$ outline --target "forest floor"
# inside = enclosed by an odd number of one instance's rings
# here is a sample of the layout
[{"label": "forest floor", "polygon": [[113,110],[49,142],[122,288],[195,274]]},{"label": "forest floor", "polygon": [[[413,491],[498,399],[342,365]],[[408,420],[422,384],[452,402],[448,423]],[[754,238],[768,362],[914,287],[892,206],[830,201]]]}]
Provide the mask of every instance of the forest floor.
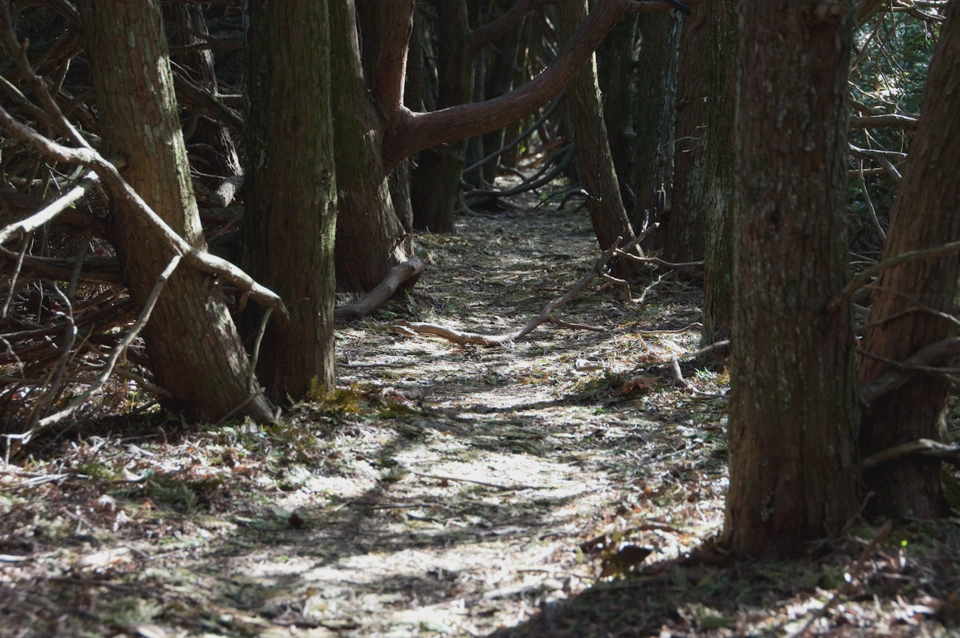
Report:
[{"label": "forest floor", "polygon": [[669,277],[648,276],[644,303],[626,303],[622,289],[598,282],[555,315],[600,331],[546,325],[508,348],[483,348],[395,332],[398,321],[427,321],[490,335],[517,328],[590,271],[598,255],[587,216],[577,202],[540,206],[532,196],[514,212],[459,218],[457,235],[417,238],[427,270],[415,289],[366,319],[338,329],[339,391],[330,398],[296,405],[272,428],[243,423],[191,428],[161,411],[141,409],[148,397],[129,396],[132,414],[91,422],[0,470],[0,636],[451,636],[544,637],[801,635],[960,635],[960,521],[904,522],[881,534],[881,522],[853,520],[849,537],[813,545],[807,558],[791,563],[741,563],[711,547],[721,529],[726,485],[726,371],[683,364],[689,388],[676,387],[669,374],[669,360],[698,348],[702,296],[697,286]]}]

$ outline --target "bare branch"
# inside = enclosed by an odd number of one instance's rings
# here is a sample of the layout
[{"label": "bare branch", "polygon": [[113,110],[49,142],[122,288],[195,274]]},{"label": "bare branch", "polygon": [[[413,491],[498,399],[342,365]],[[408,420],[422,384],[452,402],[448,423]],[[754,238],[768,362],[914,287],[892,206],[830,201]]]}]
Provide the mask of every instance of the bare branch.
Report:
[{"label": "bare branch", "polygon": [[120,358],[148,321],[158,298],[166,282],[180,262],[182,255],[177,254],[170,261],[159,277],[136,322],[129,332],[115,349],[100,374],[87,390],[75,399],[65,408],[56,413],[39,420],[36,427],[29,430],[19,437],[21,444],[26,444],[39,431],[61,421],[77,410],[97,391],[106,383]]},{"label": "bare branch", "polygon": [[43,156],[54,161],[72,164],[81,164],[95,171],[114,197],[122,201],[145,218],[169,245],[172,251],[180,253],[188,264],[212,275],[218,276],[248,292],[249,296],[263,305],[273,307],[285,320],[290,315],[279,296],[256,282],[238,267],[223,259],[197,249],[175,232],[140,196],[123,178],[116,167],[91,148],[72,149],[58,144],[44,137],[32,129],[16,121],[4,108],[0,106],[0,124],[8,130],[12,136],[32,147]]}]

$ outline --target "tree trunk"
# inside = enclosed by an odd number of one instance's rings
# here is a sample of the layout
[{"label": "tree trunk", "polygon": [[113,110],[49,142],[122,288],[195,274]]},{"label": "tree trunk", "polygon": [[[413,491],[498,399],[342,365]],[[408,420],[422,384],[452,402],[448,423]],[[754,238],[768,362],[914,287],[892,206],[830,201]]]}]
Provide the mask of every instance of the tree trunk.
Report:
[{"label": "tree trunk", "polygon": [[[521,52],[521,40],[525,30],[522,24],[517,28],[511,31],[501,42],[495,54],[495,58],[489,73],[489,89],[484,97],[486,99],[494,98],[506,94],[513,88],[516,66],[525,59]],[[483,136],[483,158],[498,150],[504,145],[506,129],[499,129]],[[492,184],[497,175],[501,160],[497,159],[489,162],[481,168],[484,181]]]},{"label": "tree trunk", "polygon": [[638,16],[632,16],[623,20],[611,30],[597,51],[598,79],[603,98],[603,117],[607,132],[611,156],[620,188],[621,198],[627,210],[632,211],[636,204],[636,196],[631,189],[635,174],[635,121],[637,114],[635,95],[638,77],[637,66]]},{"label": "tree trunk", "polygon": [[736,116],[739,60],[739,33],[737,11],[739,0],[714,0],[703,8],[709,28],[711,49],[708,53],[710,104],[706,133],[706,158],[704,207],[706,220],[705,273],[705,297],[702,342],[704,346],[729,338],[731,330],[733,286],[733,253],[732,210],[735,204],[737,176],[737,164],[733,122]]},{"label": "tree trunk", "polygon": [[245,68],[247,107],[247,193],[243,229],[243,261],[252,275],[281,296],[291,311],[288,323],[269,322],[260,350],[258,372],[273,401],[300,400],[312,391],[332,391],[335,382],[333,341],[334,251],[336,192],[331,114],[330,53],[328,2],[272,2],[268,0],[247,0],[245,7]]},{"label": "tree trunk", "polygon": [[[467,142],[463,140],[425,150],[420,153],[417,165],[413,172],[411,198],[414,214],[414,227],[435,232],[452,232],[454,228],[454,213],[459,193]],[[438,109],[471,102],[473,93],[473,75],[474,61],[471,56],[470,35],[466,0],[447,0],[436,4],[441,26],[439,30],[439,88]]]},{"label": "tree trunk", "polygon": [[703,260],[705,251],[706,209],[708,170],[706,164],[706,144],[707,120],[714,105],[709,99],[710,87],[711,9],[709,5],[704,10],[683,19],[680,41],[675,115],[674,176],[670,214],[665,218],[663,258],[670,262],[689,262]]},{"label": "tree trunk", "polygon": [[[105,155],[125,157],[124,177],[163,220],[195,247],[205,247],[191,184],[174,92],[159,0],[118,4],[107,0],[84,0],[79,3],[91,65]],[[157,384],[169,391],[192,419],[216,420],[240,404],[258,387],[248,387],[250,365],[216,281],[197,270],[181,266],[170,277],[143,333]],[[171,256],[165,242],[154,236],[154,232],[136,213],[120,210],[113,217],[112,235],[134,302],[142,305]],[[272,418],[272,405],[262,396],[248,403],[243,413],[263,422]]]},{"label": "tree trunk", "polygon": [[[569,89],[567,102],[569,106],[581,180],[587,192],[587,205],[594,231],[601,249],[605,250],[614,245],[619,236],[625,244],[633,239],[634,235],[620,196],[619,184],[615,173],[602,112],[595,56],[590,56],[585,66],[578,74]],[[586,0],[562,0],[560,7],[560,27],[562,40],[567,41],[588,12]],[[634,262],[622,259],[615,263],[613,271],[615,276],[630,280],[634,278],[637,268]]]},{"label": "tree trunk", "polygon": [[774,559],[802,554],[807,540],[838,533],[857,511],[858,465],[855,434],[857,395],[849,305],[830,313],[825,307],[847,280],[846,226],[847,74],[852,34],[854,0],[845,0],[826,5],[818,0],[787,2],[743,0],[740,107],[736,123],[739,142],[740,186],[735,219],[735,285],[729,437],[730,485],[726,506],[725,541],[735,553]]},{"label": "tree trunk", "polygon": [[675,45],[674,17],[665,13],[639,16],[640,46],[638,65],[643,71],[639,75],[636,103],[643,109],[643,115],[636,120],[636,167],[635,206],[631,220],[634,225],[641,229],[658,220],[667,203],[666,194],[672,172],[672,154],[670,146],[673,126],[672,118],[673,102],[671,83],[674,74],[672,69]]},{"label": "tree trunk", "polygon": [[[960,182],[955,178],[960,167],[960,61],[960,11],[955,1],[948,7],[947,21],[942,29],[937,51],[930,65],[921,116],[899,188],[884,253],[884,259],[906,252],[960,240]],[[926,345],[957,335],[956,325],[924,309],[954,314],[960,256],[953,255],[926,261],[913,261],[883,272],[874,287],[871,326],[863,342],[863,350],[873,355],[902,362]],[[918,438],[945,441],[948,382],[937,375],[920,374],[905,385],[877,399],[865,412],[860,433],[865,456]],[[897,517],[936,517],[946,512],[940,479],[940,462],[936,460],[907,459],[865,475],[866,485],[874,492],[873,509],[880,514]],[[864,355],[860,363],[860,379],[864,386],[892,369],[889,364]]]},{"label": "tree trunk", "polygon": [[[330,7],[332,50],[331,60],[333,85],[337,87],[332,99],[338,192],[338,217],[336,237],[336,267],[337,289],[344,292],[372,290],[392,267],[407,260],[413,253],[412,239],[397,215],[382,161],[381,150],[383,124],[370,95],[362,68],[353,0],[332,3]],[[377,38],[382,34],[368,33],[365,38]]]},{"label": "tree trunk", "polygon": [[[535,21],[531,15],[524,24],[520,48],[518,52],[517,61],[514,71],[513,87],[521,86],[527,79],[527,67],[530,56],[531,40],[539,33],[534,28]],[[526,128],[526,124],[533,121],[526,118],[521,118],[505,128],[504,141],[507,145],[515,140]],[[517,168],[520,153],[521,145],[516,145],[500,157],[499,164],[506,167]]]}]

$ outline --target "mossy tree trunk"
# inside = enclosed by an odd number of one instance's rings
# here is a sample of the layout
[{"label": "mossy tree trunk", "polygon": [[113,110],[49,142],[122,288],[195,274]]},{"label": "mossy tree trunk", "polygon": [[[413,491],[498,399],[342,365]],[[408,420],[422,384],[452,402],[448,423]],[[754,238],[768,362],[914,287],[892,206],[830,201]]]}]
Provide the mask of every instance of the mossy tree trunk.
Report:
[{"label": "mossy tree trunk", "polygon": [[268,0],[247,0],[244,13],[247,114],[247,197],[242,232],[243,240],[242,261],[252,275],[281,296],[291,313],[289,322],[270,321],[259,352],[258,373],[273,400],[302,399],[313,389],[322,393],[334,388],[333,318],[336,187],[331,109],[329,2],[272,2]]},{"label": "mossy tree trunk", "polygon": [[[921,116],[900,185],[883,257],[960,240],[960,122],[960,9],[955,2],[950,4],[936,52],[930,66]],[[955,315],[960,256],[953,255],[929,261],[913,261],[883,272],[874,287],[870,328],[861,346],[868,354],[902,362],[925,346],[957,335],[956,324],[928,310]],[[945,441],[948,382],[940,376],[921,373],[908,383],[876,400],[865,412],[860,433],[864,456],[919,438]],[[865,475],[866,484],[876,495],[871,506],[876,512],[893,517],[935,517],[947,511],[941,491],[940,460],[907,459]],[[864,355],[860,362],[860,381],[866,385],[892,369],[889,363]]]},{"label": "mossy tree trunk", "polygon": [[[105,156],[122,156],[126,163],[121,174],[165,222],[196,248],[205,248],[197,207],[194,199],[172,80],[159,0],[119,3],[106,0],[84,0],[79,3],[91,66]],[[259,386],[248,387],[251,367],[216,281],[206,273],[181,265],[170,277],[143,332],[156,383],[171,393],[177,404],[194,420],[216,420],[246,400]],[[143,304],[172,255],[166,244],[137,213],[120,209],[112,219],[112,237],[132,296],[137,304]],[[272,405],[262,396],[248,403],[243,412],[260,421],[272,419]]]},{"label": "mossy tree trunk", "polygon": [[854,18],[854,0],[826,4],[817,0],[786,2],[743,0],[740,103],[737,120],[740,184],[734,220],[734,298],[729,439],[730,483],[726,506],[725,541],[734,553],[774,559],[803,554],[807,541],[840,532],[858,509],[857,395],[850,310],[847,303],[831,313],[826,306],[847,281],[846,240],[847,75]]}]

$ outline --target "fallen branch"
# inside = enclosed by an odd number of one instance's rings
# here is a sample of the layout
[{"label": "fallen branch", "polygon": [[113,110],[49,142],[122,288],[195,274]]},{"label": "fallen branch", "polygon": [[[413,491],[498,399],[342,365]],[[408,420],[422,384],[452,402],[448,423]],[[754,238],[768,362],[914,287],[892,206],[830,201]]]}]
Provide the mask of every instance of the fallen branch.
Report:
[{"label": "fallen branch", "polygon": [[[435,324],[419,322],[401,322],[393,327],[394,332],[405,335],[416,334],[431,334],[462,345],[471,344],[489,347],[500,347],[511,344],[529,334],[542,324],[551,320],[552,313],[555,309],[573,299],[595,279],[603,275],[603,268],[614,255],[622,238],[618,237],[614,244],[603,253],[590,272],[559,298],[545,305],[539,314],[518,330],[496,335],[487,335],[458,331]],[[622,250],[630,250],[642,240],[642,235],[628,243]]]},{"label": "fallen branch", "polygon": [[702,267],[706,263],[702,261],[674,263],[668,262],[657,257],[643,257],[635,254],[618,251],[617,256],[625,257],[636,263],[658,265],[667,268],[673,268],[677,269],[681,268]]}]

